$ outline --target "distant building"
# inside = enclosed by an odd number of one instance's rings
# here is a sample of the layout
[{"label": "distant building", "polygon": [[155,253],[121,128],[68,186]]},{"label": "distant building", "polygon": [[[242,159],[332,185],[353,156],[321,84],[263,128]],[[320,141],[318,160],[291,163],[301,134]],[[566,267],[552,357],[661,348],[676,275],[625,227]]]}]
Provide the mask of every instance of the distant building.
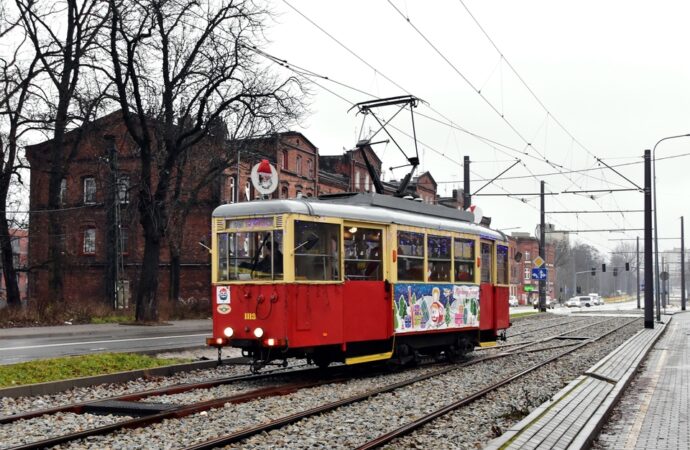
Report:
[{"label": "distant building", "polygon": [[[532,269],[538,266],[534,265],[534,260],[539,254],[539,243],[538,239],[525,232],[514,232],[510,235],[515,241],[516,250],[522,254],[521,262],[514,264],[518,272],[518,282],[515,290],[520,304],[531,304],[532,300],[538,297],[538,281],[532,279]],[[555,246],[551,243],[547,242],[545,246],[545,266],[548,271],[548,277],[546,285],[546,295],[555,300],[555,282],[556,276],[554,264],[555,258]]]},{"label": "distant building", "polygon": [[[114,267],[123,291],[135,293],[143,258],[144,242],[137,206],[139,167],[138,148],[126,130],[119,110],[66,134],[67,146],[74,144],[78,130],[83,136],[70,158],[60,192],[63,210],[51,213],[60,216],[61,232],[53,236],[49,231],[48,214],[32,214],[29,228],[28,263],[28,298],[47,298],[52,295],[49,285],[49,242],[56,239],[63,250],[64,293],[67,300],[111,302],[112,290],[107,280]],[[211,272],[209,254],[198,242],[209,242],[211,213],[218,204],[249,201],[260,197],[250,182],[251,168],[266,158],[278,172],[279,186],[270,198],[291,198],[350,192],[373,192],[375,188],[362,154],[364,152],[380,178],[381,160],[370,147],[348,150],[338,155],[320,155],[319,148],[300,132],[290,131],[236,141],[226,141],[221,131],[211,134],[190,160],[183,179],[183,186],[191,183],[195,173],[202,171],[216,154],[231,152],[237,155],[214,181],[203,186],[190,210],[182,234],[180,257],[180,298],[208,298]],[[50,140],[27,147],[26,154],[30,164],[30,210],[38,212],[47,210],[50,169]],[[429,203],[437,203],[437,185],[429,171],[411,179],[406,192]],[[164,241],[161,249],[158,298],[167,298],[170,290],[171,256],[169,243]],[[383,182],[385,194],[395,192],[400,182]],[[115,168],[107,155],[112,144],[117,161]]]}]

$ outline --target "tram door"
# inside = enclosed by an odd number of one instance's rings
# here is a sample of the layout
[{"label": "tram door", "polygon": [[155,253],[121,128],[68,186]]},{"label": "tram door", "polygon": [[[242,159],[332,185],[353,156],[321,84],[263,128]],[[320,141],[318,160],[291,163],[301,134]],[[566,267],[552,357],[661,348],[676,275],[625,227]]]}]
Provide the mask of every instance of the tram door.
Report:
[{"label": "tram door", "polygon": [[494,275],[493,242],[481,239],[480,244],[480,329],[490,329],[494,328],[494,292],[493,285]]},{"label": "tram door", "polygon": [[343,302],[344,308],[345,340],[350,342],[366,340],[388,339],[392,331],[390,293],[386,291],[384,279],[384,265],[383,261],[385,232],[384,228],[375,227],[346,222],[343,231],[344,243],[343,247],[344,277],[344,295]]}]

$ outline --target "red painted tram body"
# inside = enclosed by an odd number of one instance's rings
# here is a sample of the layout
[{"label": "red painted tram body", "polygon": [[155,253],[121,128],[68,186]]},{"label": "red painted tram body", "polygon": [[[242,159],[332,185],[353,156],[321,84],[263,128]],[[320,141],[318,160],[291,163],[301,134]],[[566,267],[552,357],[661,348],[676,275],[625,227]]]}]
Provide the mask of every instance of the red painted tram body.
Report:
[{"label": "red painted tram body", "polygon": [[209,345],[237,347],[254,359],[254,368],[290,357],[305,358],[322,366],[334,362],[357,363],[387,359],[403,362],[425,356],[459,356],[477,345],[492,345],[509,326],[509,271],[508,242],[502,233],[474,224],[470,213],[377,194],[353,194],[318,198],[259,201],[219,206],[213,213],[213,337],[208,340]]}]

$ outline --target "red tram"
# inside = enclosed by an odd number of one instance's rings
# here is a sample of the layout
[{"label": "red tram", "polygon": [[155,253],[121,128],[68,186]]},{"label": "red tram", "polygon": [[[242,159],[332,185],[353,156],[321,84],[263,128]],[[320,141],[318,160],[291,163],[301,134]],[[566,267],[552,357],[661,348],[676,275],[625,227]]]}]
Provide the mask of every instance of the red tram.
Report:
[{"label": "red tram", "polygon": [[289,357],[306,358],[322,367],[334,361],[352,364],[393,358],[402,363],[425,355],[457,357],[478,345],[493,345],[509,326],[509,247],[505,234],[473,223],[471,213],[379,194],[343,194],[316,198],[254,201],[220,206],[213,212],[212,263],[213,337],[207,340],[208,344],[220,348],[230,346],[242,349],[244,354],[253,358],[253,370]]}]

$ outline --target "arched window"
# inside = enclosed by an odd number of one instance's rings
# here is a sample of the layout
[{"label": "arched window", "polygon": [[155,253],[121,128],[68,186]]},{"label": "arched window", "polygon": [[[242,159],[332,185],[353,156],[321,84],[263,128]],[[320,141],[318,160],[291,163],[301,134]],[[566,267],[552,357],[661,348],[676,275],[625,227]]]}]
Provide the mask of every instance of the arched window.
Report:
[{"label": "arched window", "polygon": [[83,236],[83,245],[82,250],[84,255],[92,255],[96,253],[96,229],[92,227],[84,229]]},{"label": "arched window", "polygon": [[296,174],[299,176],[303,175],[302,174],[302,169],[301,165],[302,161],[302,157],[301,156],[297,156],[296,161]]},{"label": "arched window", "polygon": [[288,168],[288,153],[286,150],[282,150],[281,155],[282,155],[281,160],[281,165],[282,169],[287,170]]},{"label": "arched window", "polygon": [[308,169],[307,176],[309,178],[313,178],[313,160],[309,159],[308,158],[307,165],[307,171]]},{"label": "arched window", "polygon": [[234,203],[236,199],[235,179],[234,176],[230,176],[228,182],[228,203]]}]

